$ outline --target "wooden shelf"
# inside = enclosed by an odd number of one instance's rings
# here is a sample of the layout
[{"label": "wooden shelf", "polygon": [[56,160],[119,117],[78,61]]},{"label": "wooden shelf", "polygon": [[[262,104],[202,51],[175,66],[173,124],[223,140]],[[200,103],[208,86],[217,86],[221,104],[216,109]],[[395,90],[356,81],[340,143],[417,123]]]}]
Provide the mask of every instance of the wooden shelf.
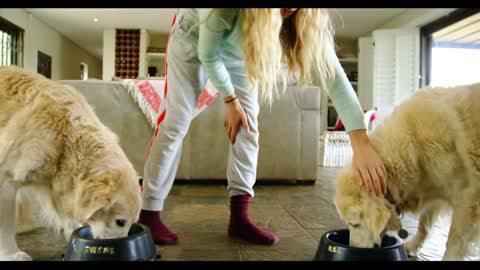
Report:
[{"label": "wooden shelf", "polygon": [[358,81],[351,81],[349,82],[353,85],[358,85]]},{"label": "wooden shelf", "polygon": [[115,36],[115,49],[114,68],[114,72],[115,76],[124,79],[134,79],[138,77],[139,73],[139,64],[140,36],[140,29],[116,29]]},{"label": "wooden shelf", "polygon": [[349,57],[347,58],[339,58],[339,61],[342,63],[358,63],[358,58],[354,57]]},{"label": "wooden shelf", "polygon": [[146,57],[150,59],[148,60],[159,59],[163,59],[165,57],[165,53],[147,53],[146,55],[148,56]]}]

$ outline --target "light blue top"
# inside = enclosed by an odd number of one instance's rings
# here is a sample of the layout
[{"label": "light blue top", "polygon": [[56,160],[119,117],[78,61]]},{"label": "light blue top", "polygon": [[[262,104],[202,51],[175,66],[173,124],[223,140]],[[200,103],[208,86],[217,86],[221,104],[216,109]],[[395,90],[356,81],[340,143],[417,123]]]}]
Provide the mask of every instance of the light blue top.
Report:
[{"label": "light blue top", "polygon": [[[223,62],[219,53],[220,49],[225,50],[237,55],[243,55],[243,34],[241,30],[242,13],[237,9],[222,9],[222,12],[214,12],[206,19],[211,9],[181,9],[181,14],[190,18],[198,18],[203,22],[199,25],[198,52],[199,58],[209,78],[214,86],[219,90],[223,97],[234,94],[234,88],[228,72]],[[331,89],[328,92],[331,99],[344,125],[347,132],[354,130],[366,129],[364,121],[364,115],[357,97],[336,55],[334,55],[334,64],[336,77]]]}]

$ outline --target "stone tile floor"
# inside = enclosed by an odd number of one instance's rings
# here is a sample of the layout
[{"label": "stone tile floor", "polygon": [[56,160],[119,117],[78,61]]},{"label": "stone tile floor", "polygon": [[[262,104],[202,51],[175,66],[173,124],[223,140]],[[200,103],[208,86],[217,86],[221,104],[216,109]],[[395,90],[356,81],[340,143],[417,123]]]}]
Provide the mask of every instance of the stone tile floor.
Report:
[{"label": "stone tile floor", "polygon": [[[226,233],[229,215],[228,200],[225,184],[178,184],[174,186],[166,204],[166,208],[162,215],[165,221],[181,238],[178,246],[158,246],[157,250],[161,255],[161,260],[176,260],[201,261],[205,260],[224,261],[263,261],[311,261],[314,255],[321,235],[326,231],[345,227],[337,213],[332,200],[335,180],[339,169],[333,168],[322,168],[319,173],[319,179],[315,185],[278,185],[258,183],[255,188],[256,194],[250,208],[251,217],[258,225],[275,233],[281,238],[277,245],[268,247],[255,245],[236,239],[230,239]],[[61,260],[66,244],[62,237],[44,229],[17,236],[19,246],[36,260]],[[440,260],[443,253],[448,231],[448,220],[435,227],[433,234],[415,260]],[[406,215],[402,222],[412,236],[416,229],[416,218]]]}]

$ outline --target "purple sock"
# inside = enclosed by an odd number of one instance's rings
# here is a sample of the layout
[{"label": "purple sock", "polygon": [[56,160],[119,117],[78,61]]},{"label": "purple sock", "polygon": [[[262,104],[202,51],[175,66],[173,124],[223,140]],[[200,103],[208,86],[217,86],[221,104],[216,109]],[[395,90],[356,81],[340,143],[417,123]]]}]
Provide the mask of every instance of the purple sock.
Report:
[{"label": "purple sock", "polygon": [[249,219],[248,214],[248,208],[250,196],[248,195],[239,195],[231,197],[230,207],[231,209],[230,221],[228,231],[229,236],[234,237],[238,237],[253,243],[258,244],[268,245],[272,245],[276,244],[280,239],[275,235],[258,227]]},{"label": "purple sock", "polygon": [[167,227],[161,220],[160,215],[160,211],[156,211],[142,210],[140,214],[140,218],[138,222],[147,226],[151,231],[154,242],[158,245],[176,245],[178,241],[178,236]]}]

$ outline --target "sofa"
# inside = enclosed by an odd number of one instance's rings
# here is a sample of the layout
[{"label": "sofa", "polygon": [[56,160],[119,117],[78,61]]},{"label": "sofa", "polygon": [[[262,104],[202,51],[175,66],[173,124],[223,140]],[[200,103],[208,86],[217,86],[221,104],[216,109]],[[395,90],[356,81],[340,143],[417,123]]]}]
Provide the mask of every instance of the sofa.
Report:
[{"label": "sofa", "polygon": [[[259,116],[260,147],[257,172],[257,180],[262,181],[282,180],[299,181],[313,183],[317,177],[320,122],[320,104],[321,94],[319,88],[313,87],[300,88],[294,85],[290,85],[285,94],[278,98],[270,108],[262,104]],[[59,81],[72,86],[83,95],[93,107],[102,122],[118,135],[121,146],[139,174],[143,175],[143,167],[149,144],[153,134],[153,130],[137,104],[129,95],[124,86],[119,81],[77,80]],[[216,100],[192,122],[190,129],[184,140],[181,159],[176,178],[186,180],[225,180],[228,148],[228,141],[224,128],[225,106],[221,100]]]}]

